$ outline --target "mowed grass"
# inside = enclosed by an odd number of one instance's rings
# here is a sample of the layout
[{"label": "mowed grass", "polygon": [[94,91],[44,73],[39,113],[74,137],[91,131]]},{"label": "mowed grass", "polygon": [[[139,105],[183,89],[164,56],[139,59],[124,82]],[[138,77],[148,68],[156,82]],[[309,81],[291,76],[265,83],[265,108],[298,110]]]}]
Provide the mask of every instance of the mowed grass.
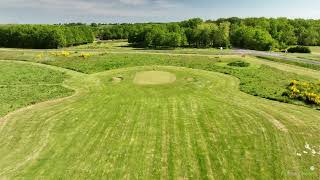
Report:
[{"label": "mowed grass", "polygon": [[167,84],[172,83],[176,80],[176,76],[173,74],[168,72],[158,71],[144,71],[136,74],[134,79],[134,83],[142,85],[150,85]]},{"label": "mowed grass", "polygon": [[[320,78],[320,72],[300,67],[249,57],[214,55],[189,55],[163,54],[167,52],[179,53],[179,50],[145,50],[137,51],[133,49],[110,46],[110,52],[103,52],[104,44],[89,58],[81,58],[78,51],[93,51],[86,46],[69,49],[74,51],[70,57],[52,56],[49,51],[35,50],[1,50],[0,55],[6,59],[39,62],[40,64],[26,62],[0,61],[0,86],[0,100],[0,179],[317,179],[320,175],[320,143],[319,139],[320,119],[320,111],[305,107],[276,102],[280,101],[303,105],[299,102],[288,99],[282,95],[291,80],[314,81]],[[240,60],[251,63],[249,67],[231,67],[226,64]],[[151,82],[162,81],[159,85],[135,83],[140,74],[140,80]],[[71,95],[69,98],[37,104],[39,102]],[[166,74],[168,78],[152,74],[145,75],[146,72],[160,72]],[[15,112],[11,111],[31,104],[36,105]],[[118,52],[129,50],[134,52]],[[40,54],[44,55],[40,58],[36,58]],[[4,117],[10,111],[10,115]]]},{"label": "mowed grass", "polygon": [[67,96],[73,93],[73,91],[66,88],[61,85],[66,76],[65,74],[60,72],[51,70],[33,65],[21,63],[9,62],[4,61],[0,61],[0,117],[10,112],[22,107],[51,99],[54,99],[60,97]]},{"label": "mowed grass", "polygon": [[[311,151],[304,147],[306,143],[319,148],[320,112],[309,108],[262,99],[243,93],[239,89],[239,80],[231,76],[219,73],[185,68],[156,66],[118,69],[85,76],[75,75],[64,83],[78,91],[76,95],[63,101],[36,105],[33,108],[15,113],[0,123],[0,178],[7,179],[170,179],[315,179],[319,177],[320,155],[312,156]],[[176,77],[176,81],[170,84],[154,85],[140,85],[133,83],[137,73],[146,71],[159,71],[173,73]],[[116,83],[111,80],[115,77],[122,77],[122,81]],[[311,170],[312,165],[317,170]],[[296,154],[302,153],[302,157]]]}]

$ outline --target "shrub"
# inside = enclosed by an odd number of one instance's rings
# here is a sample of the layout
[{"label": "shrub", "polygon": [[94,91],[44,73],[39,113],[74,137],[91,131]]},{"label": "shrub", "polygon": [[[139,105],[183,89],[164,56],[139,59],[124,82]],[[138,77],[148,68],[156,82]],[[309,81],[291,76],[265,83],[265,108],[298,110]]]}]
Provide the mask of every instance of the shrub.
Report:
[{"label": "shrub", "polygon": [[243,61],[235,61],[227,64],[229,65],[228,66],[243,67],[249,67],[250,65],[251,64]]},{"label": "shrub", "polygon": [[91,57],[93,55],[89,53],[81,53],[79,57],[81,57],[85,59]]},{"label": "shrub", "polygon": [[296,80],[292,80],[287,89],[289,90],[283,94],[293,99],[295,99],[303,101],[308,104],[319,105],[320,105],[320,83],[305,82],[301,82]]},{"label": "shrub", "polygon": [[68,57],[72,54],[68,51],[63,51],[59,52],[51,52],[51,55],[56,56],[61,56]]},{"label": "shrub", "polygon": [[311,51],[309,47],[301,46],[295,46],[297,47],[292,47],[288,49],[288,52],[293,53],[311,53]]},{"label": "shrub", "polygon": [[41,53],[37,55],[36,54],[36,59],[41,59],[45,56],[43,55],[45,54]]}]

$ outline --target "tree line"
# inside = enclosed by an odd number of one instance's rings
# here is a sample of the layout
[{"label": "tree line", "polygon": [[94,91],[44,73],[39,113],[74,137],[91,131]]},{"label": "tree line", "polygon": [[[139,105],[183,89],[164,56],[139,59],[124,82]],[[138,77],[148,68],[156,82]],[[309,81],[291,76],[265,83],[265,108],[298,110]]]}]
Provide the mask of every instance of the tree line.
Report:
[{"label": "tree line", "polygon": [[185,21],[173,23],[157,23],[135,24],[101,25],[97,25],[97,36],[102,39],[106,40],[115,39],[128,39],[129,43],[139,46],[155,48],[162,47],[234,47],[259,50],[284,49],[291,45],[312,46],[320,46],[320,20],[304,19],[270,18],[247,18],[243,19],[234,17],[232,18],[224,18],[216,20],[212,20],[204,21],[199,18],[190,19]]},{"label": "tree line", "polygon": [[198,17],[180,22],[168,23],[149,23],[127,24],[99,24],[93,23],[90,25],[79,23],[48,25],[4,25],[0,26],[0,47],[25,48],[59,48],[94,42],[94,36],[103,40],[128,39],[129,43],[135,46],[154,48],[171,47],[195,47],[199,48],[216,47],[223,47],[228,48],[232,47],[258,50],[285,49],[290,46],[294,45],[307,46],[320,46],[320,20],[304,19],[270,18],[247,18],[243,19],[235,17],[231,18],[224,18],[204,21]]},{"label": "tree line", "polygon": [[84,25],[48,25],[2,25],[0,28],[0,47],[17,48],[47,49],[54,48],[58,48],[90,43],[94,42],[94,36],[91,27]]}]

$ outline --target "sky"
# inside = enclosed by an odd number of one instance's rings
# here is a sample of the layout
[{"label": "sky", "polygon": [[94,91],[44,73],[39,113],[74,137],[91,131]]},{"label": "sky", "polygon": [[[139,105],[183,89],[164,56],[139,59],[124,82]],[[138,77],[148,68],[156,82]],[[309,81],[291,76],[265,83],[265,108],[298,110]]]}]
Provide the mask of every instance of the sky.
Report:
[{"label": "sky", "polygon": [[33,24],[47,23],[48,24],[60,23],[77,22],[89,23],[93,22],[100,23],[123,23],[146,22],[168,22],[179,21],[191,18],[198,17],[205,19],[215,19],[225,17],[277,17],[300,18],[305,18],[320,19],[320,0],[229,0],[0,0],[0,23],[4,24],[8,23]]}]

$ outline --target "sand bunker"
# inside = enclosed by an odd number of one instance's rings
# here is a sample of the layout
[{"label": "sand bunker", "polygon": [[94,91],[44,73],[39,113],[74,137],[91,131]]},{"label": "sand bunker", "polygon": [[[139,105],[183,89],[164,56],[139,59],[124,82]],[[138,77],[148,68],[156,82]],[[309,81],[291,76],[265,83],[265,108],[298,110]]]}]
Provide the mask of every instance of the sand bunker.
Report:
[{"label": "sand bunker", "polygon": [[117,83],[121,82],[123,79],[124,78],[119,76],[117,77],[113,77],[111,80],[112,82]]}]

